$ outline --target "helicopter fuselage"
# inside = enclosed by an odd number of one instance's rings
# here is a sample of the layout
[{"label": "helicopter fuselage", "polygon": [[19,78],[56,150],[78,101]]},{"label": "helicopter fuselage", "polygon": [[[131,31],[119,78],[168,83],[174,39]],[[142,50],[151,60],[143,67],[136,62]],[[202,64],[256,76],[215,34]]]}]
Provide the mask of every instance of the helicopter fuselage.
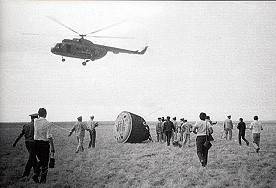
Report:
[{"label": "helicopter fuselage", "polygon": [[88,40],[82,38],[80,39],[76,39],[70,40],[72,39],[66,39],[62,40],[62,43],[58,43],[54,46],[56,47],[51,48],[51,52],[57,55],[61,55],[61,56],[74,58],[85,59],[89,59],[93,61],[97,59],[99,59],[103,57],[107,54],[108,50],[103,47],[105,46],[95,44]]}]

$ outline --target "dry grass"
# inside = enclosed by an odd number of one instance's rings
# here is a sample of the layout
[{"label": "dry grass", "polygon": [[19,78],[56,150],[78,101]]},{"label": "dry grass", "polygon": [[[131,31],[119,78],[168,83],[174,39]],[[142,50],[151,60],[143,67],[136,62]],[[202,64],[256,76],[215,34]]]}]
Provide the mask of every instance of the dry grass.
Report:
[{"label": "dry grass", "polygon": [[[237,133],[235,129],[234,134],[234,140],[230,141],[225,141],[220,138],[220,125],[215,127],[214,135],[215,141],[209,153],[209,160],[206,168],[202,168],[199,163],[196,153],[195,142],[195,135],[192,134],[192,147],[178,148],[173,146],[167,147],[165,143],[117,144],[113,138],[113,125],[105,121],[97,130],[96,148],[92,149],[87,149],[82,153],[74,154],[77,144],[74,135],[67,137],[68,133],[59,129],[55,129],[56,161],[56,165],[54,169],[49,169],[47,184],[39,187],[131,187],[230,187],[276,187],[276,124],[265,124],[265,129],[261,135],[261,149],[259,154],[255,153],[252,144],[248,147],[243,142],[243,146],[239,146],[237,140]],[[0,166],[1,170],[0,175],[0,187],[38,187],[32,180],[26,182],[22,182],[18,180],[24,170],[24,166],[27,159],[27,152],[22,138],[15,149],[11,147],[12,143],[21,130],[21,126],[17,124],[0,124],[0,155],[1,159]],[[63,127],[69,129],[73,123],[58,123]],[[151,125],[151,129],[152,137],[155,139],[154,125]],[[251,143],[252,141],[250,132],[248,131],[246,137]],[[87,148],[89,140],[88,134],[86,134],[85,145]]]}]

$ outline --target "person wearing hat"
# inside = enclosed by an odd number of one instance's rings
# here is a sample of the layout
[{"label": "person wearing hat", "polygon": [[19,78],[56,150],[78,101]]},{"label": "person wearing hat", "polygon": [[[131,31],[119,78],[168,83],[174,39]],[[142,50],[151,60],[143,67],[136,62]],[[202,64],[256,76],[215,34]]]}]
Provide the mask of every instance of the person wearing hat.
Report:
[{"label": "person wearing hat", "polygon": [[23,137],[24,134],[25,138],[25,145],[28,151],[29,155],[27,163],[26,163],[24,172],[21,178],[24,178],[29,176],[32,167],[35,169],[37,163],[36,154],[35,156],[34,134],[34,119],[37,118],[38,118],[38,114],[37,113],[29,115],[31,118],[31,122],[27,124],[23,125],[23,128],[21,133],[16,139],[12,146],[15,147],[16,147],[17,142]]},{"label": "person wearing hat", "polygon": [[85,130],[89,131],[90,133],[90,128],[89,130],[84,122],[82,122],[82,116],[80,116],[76,119],[79,120],[75,123],[68,136],[72,136],[71,135],[74,131],[76,134],[77,139],[78,143],[77,149],[76,152],[77,153],[80,151],[84,152],[83,143],[85,135]]},{"label": "person wearing hat", "polygon": [[227,118],[223,123],[225,134],[226,141],[229,134],[229,140],[233,139],[232,138],[232,134],[233,124],[231,119],[231,115],[228,115]]},{"label": "person wearing hat", "polygon": [[[38,113],[39,118],[34,121],[34,133],[35,149],[35,153],[39,161],[34,175],[32,178],[36,183],[41,183],[45,185],[48,172],[49,163],[50,157],[50,151],[52,155],[55,153],[52,132],[53,123],[49,122],[46,118],[47,114],[47,112],[45,108],[39,108]],[[40,176],[40,181],[39,179]]]}]

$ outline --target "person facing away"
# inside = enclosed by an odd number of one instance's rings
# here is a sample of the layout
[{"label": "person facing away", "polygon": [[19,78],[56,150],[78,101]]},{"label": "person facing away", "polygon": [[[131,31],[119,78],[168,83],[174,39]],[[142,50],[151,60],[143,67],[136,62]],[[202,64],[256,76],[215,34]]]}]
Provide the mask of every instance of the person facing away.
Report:
[{"label": "person facing away", "polygon": [[156,132],[157,138],[157,142],[161,142],[162,127],[162,122],[160,117],[158,117],[158,121],[156,125]]},{"label": "person facing away", "polygon": [[228,136],[229,134],[229,140],[233,139],[232,138],[232,134],[233,124],[231,119],[231,115],[228,115],[226,120],[225,120],[223,124],[225,133],[225,137],[227,141]]},{"label": "person facing away", "polygon": [[204,145],[204,144],[208,137],[206,136],[210,133],[208,132],[212,132],[212,128],[209,122],[204,120],[206,119],[206,113],[202,112],[201,112],[199,116],[200,120],[201,121],[197,121],[193,127],[192,131],[196,134],[197,134],[196,140],[197,152],[198,157],[202,166],[204,167],[207,165],[208,155],[208,150]]},{"label": "person facing away", "polygon": [[238,137],[239,143],[239,145],[243,145],[241,143],[241,137],[246,143],[248,147],[249,143],[245,138],[245,135],[246,125],[243,121],[243,118],[240,118],[239,121],[240,121],[237,126],[237,128],[239,131]]},{"label": "person facing away", "polygon": [[177,125],[176,116],[175,118],[174,116],[172,121],[175,128],[175,129],[172,133],[172,141],[177,140],[177,129],[178,123]]},{"label": "person facing away", "polygon": [[[50,154],[50,148],[51,150],[52,156],[55,152],[52,134],[51,135],[51,131],[53,124],[49,122],[46,120],[47,112],[45,108],[41,108],[38,110],[38,114],[39,118],[34,121],[34,133],[35,149],[35,153],[39,161],[37,167],[36,166],[36,171],[33,177],[33,180],[37,183],[46,183],[46,179],[48,171],[48,166]],[[40,176],[40,181],[39,179]]]},{"label": "person facing away", "polygon": [[253,142],[253,146],[258,154],[259,151],[260,149],[260,134],[263,129],[262,124],[259,120],[258,122],[258,116],[254,116],[254,120],[250,125],[250,130],[252,130]]},{"label": "person facing away", "polygon": [[165,133],[167,142],[167,146],[171,145],[170,144],[171,139],[173,131],[175,131],[175,128],[173,122],[170,121],[170,117],[168,116],[167,115],[167,119],[164,123],[163,132]]},{"label": "person facing away", "polygon": [[82,122],[82,116],[80,116],[77,118],[77,122],[74,125],[69,134],[68,137],[72,135],[73,132],[77,133],[76,134],[77,139],[78,143],[78,145],[75,153],[78,153],[80,151],[84,152],[83,143],[85,135],[85,130],[89,131],[90,133],[90,128],[89,130],[84,122]]},{"label": "person facing away", "polygon": [[166,136],[163,130],[164,130],[164,128],[165,118],[163,117],[161,118],[162,124],[162,131],[161,138],[162,142],[165,142],[166,140]]},{"label": "person facing away", "polygon": [[184,118],[182,118],[180,119],[180,123],[178,129],[178,130],[180,134],[179,135],[180,138],[179,139],[180,142],[183,142],[183,136],[184,132],[183,128],[185,123],[184,120]]},{"label": "person facing away", "polygon": [[92,116],[94,115],[90,116],[90,120],[87,122],[87,126],[89,130],[90,128],[89,134],[90,132],[90,140],[88,148],[91,148],[91,145],[94,149],[95,148],[96,134],[96,129],[94,129],[98,126],[98,122],[94,122],[94,116]]},{"label": "person facing away", "polygon": [[206,120],[209,121],[210,125],[214,125],[218,123],[217,122],[213,122],[210,120],[210,116],[206,116]]},{"label": "person facing away", "polygon": [[188,146],[190,146],[190,142],[191,142],[190,138],[190,134],[192,126],[191,124],[186,121],[188,120],[184,120],[183,129],[183,137],[184,135],[183,142],[183,148],[188,142]]},{"label": "person facing away", "polygon": [[182,122],[182,118],[181,118],[179,123],[175,125],[177,126],[175,126],[176,132],[176,141],[180,142],[180,141],[184,140],[183,139],[182,135],[183,136],[182,132],[181,127],[183,123]]},{"label": "person facing away", "polygon": [[[206,121],[208,121],[212,127],[214,125],[218,122],[213,123],[210,119],[210,116],[207,116],[206,114]],[[214,139],[212,135],[213,132],[210,132],[209,136],[208,134],[209,138],[210,141],[214,141]]]},{"label": "person facing away", "polygon": [[31,118],[31,122],[27,124],[24,125],[21,133],[16,139],[12,146],[15,147],[16,147],[17,142],[24,136],[25,136],[25,145],[28,151],[29,155],[27,163],[26,163],[24,172],[21,178],[24,178],[29,176],[32,167],[33,168],[35,172],[35,170],[37,163],[37,161],[35,153],[35,149],[34,134],[34,121],[37,117],[38,119],[38,114],[37,113],[29,115]]}]

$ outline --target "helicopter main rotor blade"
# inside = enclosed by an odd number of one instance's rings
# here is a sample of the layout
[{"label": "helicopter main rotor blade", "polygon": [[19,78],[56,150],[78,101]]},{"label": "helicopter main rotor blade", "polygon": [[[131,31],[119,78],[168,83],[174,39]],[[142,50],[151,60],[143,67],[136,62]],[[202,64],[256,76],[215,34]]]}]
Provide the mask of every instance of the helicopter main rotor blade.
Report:
[{"label": "helicopter main rotor blade", "polygon": [[[61,37],[66,37],[67,36],[68,38],[68,35],[57,34],[53,34],[39,33],[33,33],[23,32],[22,34],[22,32],[19,34],[26,36],[43,37],[41,36],[46,37],[56,37],[54,38]],[[75,36],[75,34],[70,34],[73,36],[71,37]]]},{"label": "helicopter main rotor blade", "polygon": [[56,19],[49,16],[47,16],[47,18],[55,22],[60,25],[61,25],[66,28],[79,35],[81,35],[81,34],[74,30],[70,27],[64,24]]},{"label": "helicopter main rotor blade", "polygon": [[126,21],[123,21],[121,22],[109,25],[105,27],[99,29],[86,34],[84,35],[88,35],[93,34],[100,31],[107,29],[111,27],[113,27],[117,25],[121,24]]},{"label": "helicopter main rotor blade", "polygon": [[38,36],[42,34],[34,33],[20,33],[23,35],[33,35]]},{"label": "helicopter main rotor blade", "polygon": [[89,36],[87,37],[101,38],[111,38],[124,39],[134,39],[134,37],[124,37],[110,36]]}]

